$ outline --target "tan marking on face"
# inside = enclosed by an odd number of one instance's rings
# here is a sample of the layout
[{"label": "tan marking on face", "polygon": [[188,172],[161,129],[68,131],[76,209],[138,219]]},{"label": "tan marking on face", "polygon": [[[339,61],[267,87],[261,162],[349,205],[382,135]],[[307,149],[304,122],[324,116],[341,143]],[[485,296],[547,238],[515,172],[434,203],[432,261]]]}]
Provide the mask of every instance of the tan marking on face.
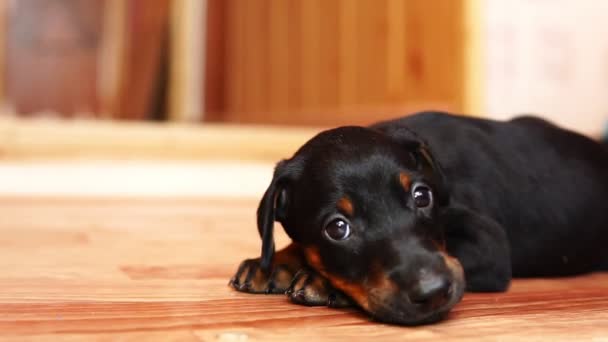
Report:
[{"label": "tan marking on face", "polygon": [[369,310],[369,303],[368,290],[363,286],[359,284],[351,282],[341,278],[327,274],[322,274],[334,287],[344,292],[359,304],[363,309]]},{"label": "tan marking on face", "polygon": [[314,268],[319,272],[324,271],[324,267],[321,261],[320,255],[317,247],[305,247],[304,249],[304,253],[307,261],[310,266]]},{"label": "tan marking on face", "polygon": [[321,260],[321,258],[317,247],[311,246],[313,247],[305,247],[304,252],[307,260],[310,266],[312,267],[324,277],[336,288],[344,292],[357,302],[361,306],[366,309],[369,307],[368,303],[367,292],[362,285],[353,283],[339,277],[328,274]]},{"label": "tan marking on face", "polygon": [[434,240],[432,240],[432,243],[440,252],[448,254],[447,253],[445,240],[440,241]]},{"label": "tan marking on face", "polygon": [[374,264],[370,270],[370,276],[365,280],[363,284],[355,283],[334,275],[329,274],[322,263],[320,255],[316,247],[308,247],[304,249],[306,258],[310,266],[312,267],[324,277],[336,288],[342,291],[354,300],[365,310],[370,310],[370,294],[379,299],[386,298],[397,291],[397,287],[386,275],[382,270],[379,264]]},{"label": "tan marking on face", "polygon": [[294,270],[300,269],[302,265],[302,255],[300,247],[297,243],[293,242],[283,249],[276,252],[273,259],[273,266],[284,265],[289,266],[290,269]]},{"label": "tan marking on face", "polygon": [[352,201],[347,197],[343,197],[337,202],[337,207],[341,210],[346,214],[350,216],[354,215],[354,207]]},{"label": "tan marking on face", "polygon": [[446,265],[450,270],[452,274],[456,279],[458,281],[464,282],[464,271],[461,264],[460,263],[455,257],[450,256],[447,252],[443,251],[440,251],[440,254],[444,261]]},{"label": "tan marking on face", "polygon": [[371,287],[381,289],[392,289],[396,290],[397,288],[393,281],[389,279],[388,275],[385,273],[381,263],[376,261],[377,262],[373,262],[369,271],[370,276],[367,282],[368,286]]},{"label": "tan marking on face", "polygon": [[374,302],[383,301],[387,300],[399,290],[397,285],[391,280],[385,272],[380,262],[374,262],[371,267],[369,271],[370,276],[366,283],[368,291],[368,296],[374,298]]},{"label": "tan marking on face", "polygon": [[410,191],[411,181],[410,177],[404,172],[400,172],[399,175],[399,181],[403,188],[408,192]]}]

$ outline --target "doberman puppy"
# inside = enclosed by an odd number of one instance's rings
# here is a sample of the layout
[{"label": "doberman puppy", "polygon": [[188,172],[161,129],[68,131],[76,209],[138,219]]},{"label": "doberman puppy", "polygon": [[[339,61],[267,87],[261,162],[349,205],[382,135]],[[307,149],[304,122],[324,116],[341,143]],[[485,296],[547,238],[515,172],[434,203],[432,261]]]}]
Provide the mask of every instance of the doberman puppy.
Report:
[{"label": "doberman puppy", "polygon": [[[537,118],[523,117],[504,122],[457,116],[436,112],[424,112],[403,118],[363,127],[342,127],[322,132],[303,145],[292,158],[278,162],[272,181],[259,204],[257,224],[263,241],[261,258],[244,260],[230,283],[236,290],[253,293],[286,293],[293,302],[306,305],[358,306],[378,321],[409,325],[429,323],[442,319],[461,298],[464,291],[506,291],[512,277],[564,276],[608,269],[608,148],[597,142]],[[283,250],[274,253],[273,223],[279,221],[293,242]]]}]

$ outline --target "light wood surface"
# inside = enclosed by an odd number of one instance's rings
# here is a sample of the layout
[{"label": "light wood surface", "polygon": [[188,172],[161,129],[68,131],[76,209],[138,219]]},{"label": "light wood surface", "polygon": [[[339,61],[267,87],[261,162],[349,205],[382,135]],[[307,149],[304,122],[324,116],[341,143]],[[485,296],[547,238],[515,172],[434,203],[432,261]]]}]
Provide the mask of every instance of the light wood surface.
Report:
[{"label": "light wood surface", "polygon": [[[402,340],[485,340],[608,341],[608,274],[598,274],[575,278],[515,281],[510,291],[502,294],[467,294],[447,320],[439,324],[414,328],[390,326],[370,321],[358,311],[303,307],[288,303],[283,296],[248,295],[234,292],[226,284],[241,259],[258,255],[260,244],[254,224],[255,199],[155,198],[90,198],[48,197],[44,198],[4,197],[0,199],[0,340],[26,341],[31,340],[222,341]],[[284,235],[279,234],[279,246],[288,242]]]},{"label": "light wood surface", "polygon": [[140,160],[144,159],[159,160],[202,160],[261,161],[275,163],[281,159],[290,157],[300,146],[322,129],[320,128],[246,125],[208,124],[180,124],[79,120],[26,119],[4,116],[0,115],[0,160],[78,160],[87,159]]}]

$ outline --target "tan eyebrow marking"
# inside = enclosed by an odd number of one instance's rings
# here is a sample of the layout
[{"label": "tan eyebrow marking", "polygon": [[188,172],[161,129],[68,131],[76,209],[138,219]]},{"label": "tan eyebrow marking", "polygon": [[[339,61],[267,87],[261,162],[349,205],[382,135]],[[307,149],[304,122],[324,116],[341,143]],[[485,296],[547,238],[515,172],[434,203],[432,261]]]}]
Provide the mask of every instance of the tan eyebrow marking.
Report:
[{"label": "tan eyebrow marking", "polygon": [[404,172],[400,172],[399,175],[399,181],[402,186],[406,191],[410,191],[411,180],[408,175]]},{"label": "tan eyebrow marking", "polygon": [[352,202],[349,198],[345,197],[343,197],[338,201],[337,206],[338,208],[348,215],[352,216],[354,213],[354,207]]}]

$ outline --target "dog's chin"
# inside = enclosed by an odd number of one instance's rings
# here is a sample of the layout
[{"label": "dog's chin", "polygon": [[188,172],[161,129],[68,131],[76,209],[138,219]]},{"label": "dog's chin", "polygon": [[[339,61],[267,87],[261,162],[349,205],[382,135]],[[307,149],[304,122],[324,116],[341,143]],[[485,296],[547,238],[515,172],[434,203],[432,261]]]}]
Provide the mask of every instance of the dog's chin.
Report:
[{"label": "dog's chin", "polygon": [[442,320],[446,317],[449,312],[449,310],[445,311],[438,311],[430,314],[418,316],[416,315],[413,316],[409,314],[408,315],[404,315],[398,312],[392,312],[372,313],[371,315],[372,319],[378,322],[386,323],[390,324],[408,326],[415,326],[431,324],[436,323]]},{"label": "dog's chin", "polygon": [[444,319],[455,305],[462,299],[464,292],[464,282],[457,282],[452,285],[449,293],[449,297],[446,303],[437,308],[430,308],[424,305],[414,304],[407,302],[402,303],[388,299],[378,302],[372,302],[369,308],[368,312],[374,320],[385,323],[409,326],[415,326],[435,323]]}]

